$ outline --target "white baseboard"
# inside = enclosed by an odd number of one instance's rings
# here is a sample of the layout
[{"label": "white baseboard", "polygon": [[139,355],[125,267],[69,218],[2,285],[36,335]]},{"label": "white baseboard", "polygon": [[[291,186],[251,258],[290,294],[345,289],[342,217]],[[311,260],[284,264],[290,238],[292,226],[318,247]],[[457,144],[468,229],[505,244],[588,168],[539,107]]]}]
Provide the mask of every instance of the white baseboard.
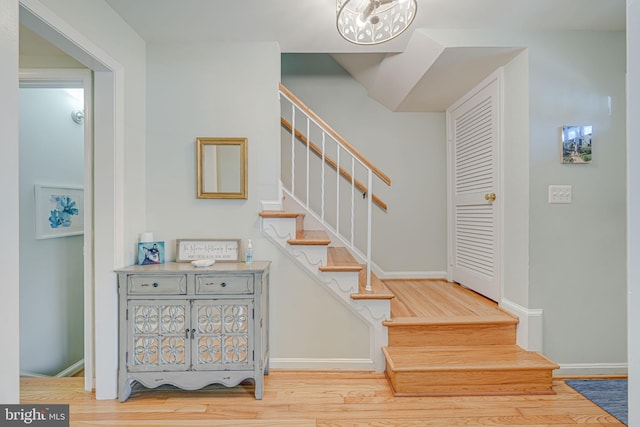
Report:
[{"label": "white baseboard", "polygon": [[32,372],[26,371],[20,371],[20,377],[35,378],[51,378],[51,376],[47,375],[40,374]]},{"label": "white baseboard", "polygon": [[69,377],[74,375],[84,369],[84,359],[82,359],[55,375],[57,377]]},{"label": "white baseboard", "polygon": [[611,375],[628,375],[628,363],[585,363],[583,364],[560,364],[560,368],[553,372],[554,377],[570,376]]},{"label": "white baseboard", "polygon": [[269,364],[270,368],[279,369],[302,370],[359,370],[374,371],[374,361],[370,359],[330,358],[325,359],[307,358],[269,358]]},{"label": "white baseboard", "polygon": [[81,371],[84,367],[84,359],[81,359],[58,373],[54,375],[47,375],[26,371],[21,371],[20,374],[21,377],[37,378],[63,377],[70,377]]},{"label": "white baseboard", "polygon": [[543,310],[539,309],[529,309],[504,298],[500,302],[500,307],[506,311],[518,317],[519,321],[517,328],[516,343],[525,350],[543,352]]},{"label": "white baseboard", "polygon": [[446,271],[403,271],[387,272],[381,271],[379,279],[446,279],[447,275]]}]

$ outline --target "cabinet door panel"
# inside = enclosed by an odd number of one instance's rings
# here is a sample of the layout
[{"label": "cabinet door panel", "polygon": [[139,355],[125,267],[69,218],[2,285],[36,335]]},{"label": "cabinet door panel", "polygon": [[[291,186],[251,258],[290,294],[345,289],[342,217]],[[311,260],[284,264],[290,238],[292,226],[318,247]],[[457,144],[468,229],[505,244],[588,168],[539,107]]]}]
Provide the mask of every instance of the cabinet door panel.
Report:
[{"label": "cabinet door panel", "polygon": [[253,365],[253,351],[251,338],[253,334],[252,318],[253,314],[253,304],[251,300],[196,300],[193,305],[192,322],[196,330],[193,353],[196,355],[193,362],[193,369],[198,370],[215,370],[246,369]]},{"label": "cabinet door panel", "polygon": [[128,306],[128,328],[130,340],[129,347],[128,366],[131,371],[144,371],[155,370],[174,371],[187,370],[189,366],[189,348],[188,344],[189,334],[189,305],[187,301],[173,300],[146,300],[142,301],[130,300]]}]

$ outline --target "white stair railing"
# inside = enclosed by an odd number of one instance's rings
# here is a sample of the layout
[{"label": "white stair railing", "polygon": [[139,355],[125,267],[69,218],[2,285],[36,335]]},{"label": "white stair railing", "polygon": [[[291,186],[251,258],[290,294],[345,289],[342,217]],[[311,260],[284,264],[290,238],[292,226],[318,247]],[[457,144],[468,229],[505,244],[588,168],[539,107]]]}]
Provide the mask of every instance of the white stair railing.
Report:
[{"label": "white stair railing", "polygon": [[[280,84],[280,93],[282,117],[281,124],[291,132],[290,147],[281,150],[290,156],[289,162],[282,162],[290,165],[290,170],[283,173],[283,187],[287,193],[341,240],[343,244],[366,263],[366,290],[371,292],[372,211],[374,202],[385,211],[387,207],[372,191],[374,175],[383,183],[390,185],[390,178],[371,163],[285,87]],[[335,202],[325,196],[329,192],[327,180],[332,178],[327,172],[327,164],[335,169]],[[365,211],[362,212],[361,204],[356,204],[356,194],[361,194],[365,200]],[[350,194],[345,208],[343,197],[349,196],[341,193],[341,188],[347,184]],[[341,209],[347,209],[346,213],[350,217],[341,225]],[[356,179],[356,175],[366,177],[366,186]],[[320,189],[312,191],[312,184],[318,181]],[[304,152],[300,153],[301,141],[304,145]],[[319,148],[313,140],[322,142]],[[364,243],[360,235],[365,234]],[[319,194],[319,201],[314,199]],[[299,172],[304,167],[304,173]]]}]

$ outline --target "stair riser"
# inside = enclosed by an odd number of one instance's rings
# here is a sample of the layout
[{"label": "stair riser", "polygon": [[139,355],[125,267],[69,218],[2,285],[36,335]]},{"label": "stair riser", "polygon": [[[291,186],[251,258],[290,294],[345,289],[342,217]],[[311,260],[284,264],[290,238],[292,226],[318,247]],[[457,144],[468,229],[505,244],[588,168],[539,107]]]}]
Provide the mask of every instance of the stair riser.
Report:
[{"label": "stair riser", "polygon": [[346,294],[358,292],[358,273],[354,272],[318,272],[317,274],[322,282],[326,284],[331,283],[339,284],[339,288],[341,292]]},{"label": "stair riser", "polygon": [[276,241],[283,246],[286,245],[286,241],[295,237],[296,235],[296,219],[290,218],[262,218],[262,227],[263,231]]},{"label": "stair riser", "polygon": [[305,245],[297,246],[287,245],[286,247],[287,251],[295,257],[299,258],[309,265],[310,270],[317,274],[317,270],[319,266],[326,265],[327,261],[327,252],[325,246],[303,246]]},{"label": "stair riser", "polygon": [[552,393],[552,370],[546,370],[481,370],[447,371],[410,371],[394,372],[387,366],[387,375],[395,393],[399,394],[440,395],[498,394]]},{"label": "stair riser", "polygon": [[389,346],[407,347],[420,346],[428,346],[477,345],[510,345],[516,343],[516,324],[490,325],[470,325],[452,325],[388,326]]}]

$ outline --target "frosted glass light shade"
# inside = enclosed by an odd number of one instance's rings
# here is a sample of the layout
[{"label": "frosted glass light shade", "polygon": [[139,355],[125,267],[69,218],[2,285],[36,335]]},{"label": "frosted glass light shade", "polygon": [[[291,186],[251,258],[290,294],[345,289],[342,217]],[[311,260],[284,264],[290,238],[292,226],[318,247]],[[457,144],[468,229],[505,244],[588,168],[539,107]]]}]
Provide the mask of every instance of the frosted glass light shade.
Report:
[{"label": "frosted glass light shade", "polygon": [[337,0],[337,17],[336,22],[338,31],[342,37],[351,42],[357,44],[367,45],[383,43],[400,35],[411,25],[415,17],[417,9],[417,0]]}]

